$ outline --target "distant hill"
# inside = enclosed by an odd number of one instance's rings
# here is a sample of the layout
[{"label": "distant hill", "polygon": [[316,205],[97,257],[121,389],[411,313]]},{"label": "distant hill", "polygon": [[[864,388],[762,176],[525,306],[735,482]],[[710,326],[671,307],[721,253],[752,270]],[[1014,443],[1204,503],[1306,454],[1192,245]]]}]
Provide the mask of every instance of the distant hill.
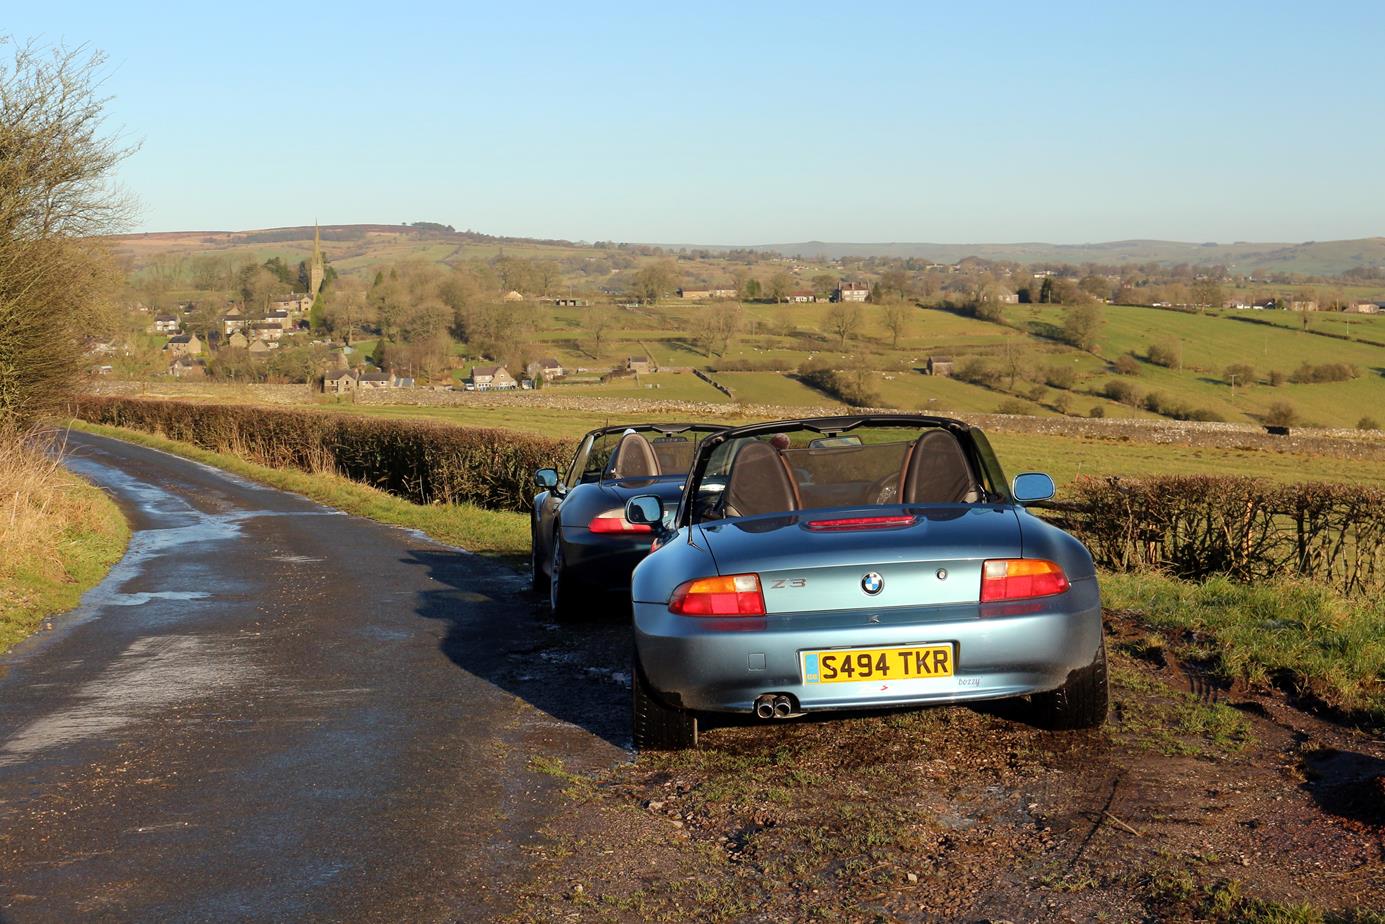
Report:
[{"label": "distant hill", "polygon": [[1224,265],[1235,272],[1290,272],[1332,275],[1360,266],[1385,266],[1385,236],[1364,239],[1297,243],[1236,242],[1231,244],[1141,240],[1066,245],[1035,242],[1005,244],[873,243],[810,242],[763,244],[755,248],[811,258],[867,257],[872,256],[925,259],[950,264],[968,256],[1024,263],[1091,263],[1118,264],[1154,262],[1163,264]]},{"label": "distant hill", "polygon": [[[738,249],[754,249],[813,259],[848,257],[881,257],[914,258],[949,264],[968,257],[1033,264],[1134,264],[1139,263],[1223,265],[1235,273],[1258,274],[1285,272],[1330,276],[1358,267],[1385,267],[1385,236],[1352,240],[1293,243],[1262,242],[1198,243],[1152,240],[1136,240],[1068,245],[1037,242],[956,244],[891,242],[865,243],[815,241],[756,245],[752,248],[725,245],[655,244],[669,249],[696,248],[716,254]],[[321,238],[340,271],[358,269],[382,260],[419,259],[444,262],[493,255],[501,251],[517,256],[555,256],[591,251],[591,245],[559,240],[496,236],[470,231],[455,231],[439,225],[354,224],[321,226]],[[263,259],[267,253],[297,258],[311,249],[313,226],[243,231],[155,232],[117,236],[111,240],[138,266],[158,254],[217,253]]]}]

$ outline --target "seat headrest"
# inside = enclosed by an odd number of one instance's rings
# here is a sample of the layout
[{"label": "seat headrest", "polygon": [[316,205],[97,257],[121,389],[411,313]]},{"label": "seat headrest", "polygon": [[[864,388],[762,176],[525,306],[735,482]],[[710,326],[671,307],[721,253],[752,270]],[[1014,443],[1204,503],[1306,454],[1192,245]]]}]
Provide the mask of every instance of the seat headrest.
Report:
[{"label": "seat headrest", "polygon": [[729,478],[725,491],[725,510],[728,515],[747,516],[796,510],[799,506],[794,483],[779,452],[770,445],[757,441],[750,441],[740,448],[733,459]]},{"label": "seat headrest", "polygon": [[954,435],[942,430],[931,430],[921,435],[915,442],[907,458],[899,497],[902,503],[938,504],[951,503],[971,503],[979,500],[978,486],[963,449]]},{"label": "seat headrest", "polygon": [[656,455],[646,438],[638,433],[628,433],[623,436],[614,451],[608,469],[609,477],[616,478],[647,477],[657,477],[660,473],[660,467]]}]

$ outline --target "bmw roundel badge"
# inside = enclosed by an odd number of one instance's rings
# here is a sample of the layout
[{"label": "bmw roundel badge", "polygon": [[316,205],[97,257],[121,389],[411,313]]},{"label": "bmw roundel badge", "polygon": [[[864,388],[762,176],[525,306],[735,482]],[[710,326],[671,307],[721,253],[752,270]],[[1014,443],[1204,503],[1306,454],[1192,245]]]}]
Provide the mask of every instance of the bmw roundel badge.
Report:
[{"label": "bmw roundel badge", "polygon": [[872,596],[877,595],[883,590],[884,584],[884,579],[879,573],[871,572],[863,576],[861,580],[861,587],[865,593]]}]

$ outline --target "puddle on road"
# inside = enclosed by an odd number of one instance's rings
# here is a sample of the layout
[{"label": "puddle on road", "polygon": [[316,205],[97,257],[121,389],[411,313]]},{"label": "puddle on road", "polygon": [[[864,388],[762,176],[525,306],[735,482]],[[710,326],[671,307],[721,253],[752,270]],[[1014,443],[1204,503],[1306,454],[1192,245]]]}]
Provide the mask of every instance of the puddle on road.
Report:
[{"label": "puddle on road", "polygon": [[126,648],[98,677],[80,686],[72,697],[72,703],[24,726],[0,747],[0,767],[20,762],[40,751],[108,734],[181,703],[213,696],[252,679],[257,672],[233,641],[195,636],[157,636],[138,639]]}]

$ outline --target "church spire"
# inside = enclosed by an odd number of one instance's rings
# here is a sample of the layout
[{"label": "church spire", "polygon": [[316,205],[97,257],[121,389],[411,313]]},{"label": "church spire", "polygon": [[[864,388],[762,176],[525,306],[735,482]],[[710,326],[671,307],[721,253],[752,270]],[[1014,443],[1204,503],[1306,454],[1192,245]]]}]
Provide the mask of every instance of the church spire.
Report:
[{"label": "church spire", "polygon": [[308,294],[311,298],[316,298],[322,286],[325,275],[325,269],[320,246],[320,228],[315,220],[313,250],[309,270],[310,290]]}]

